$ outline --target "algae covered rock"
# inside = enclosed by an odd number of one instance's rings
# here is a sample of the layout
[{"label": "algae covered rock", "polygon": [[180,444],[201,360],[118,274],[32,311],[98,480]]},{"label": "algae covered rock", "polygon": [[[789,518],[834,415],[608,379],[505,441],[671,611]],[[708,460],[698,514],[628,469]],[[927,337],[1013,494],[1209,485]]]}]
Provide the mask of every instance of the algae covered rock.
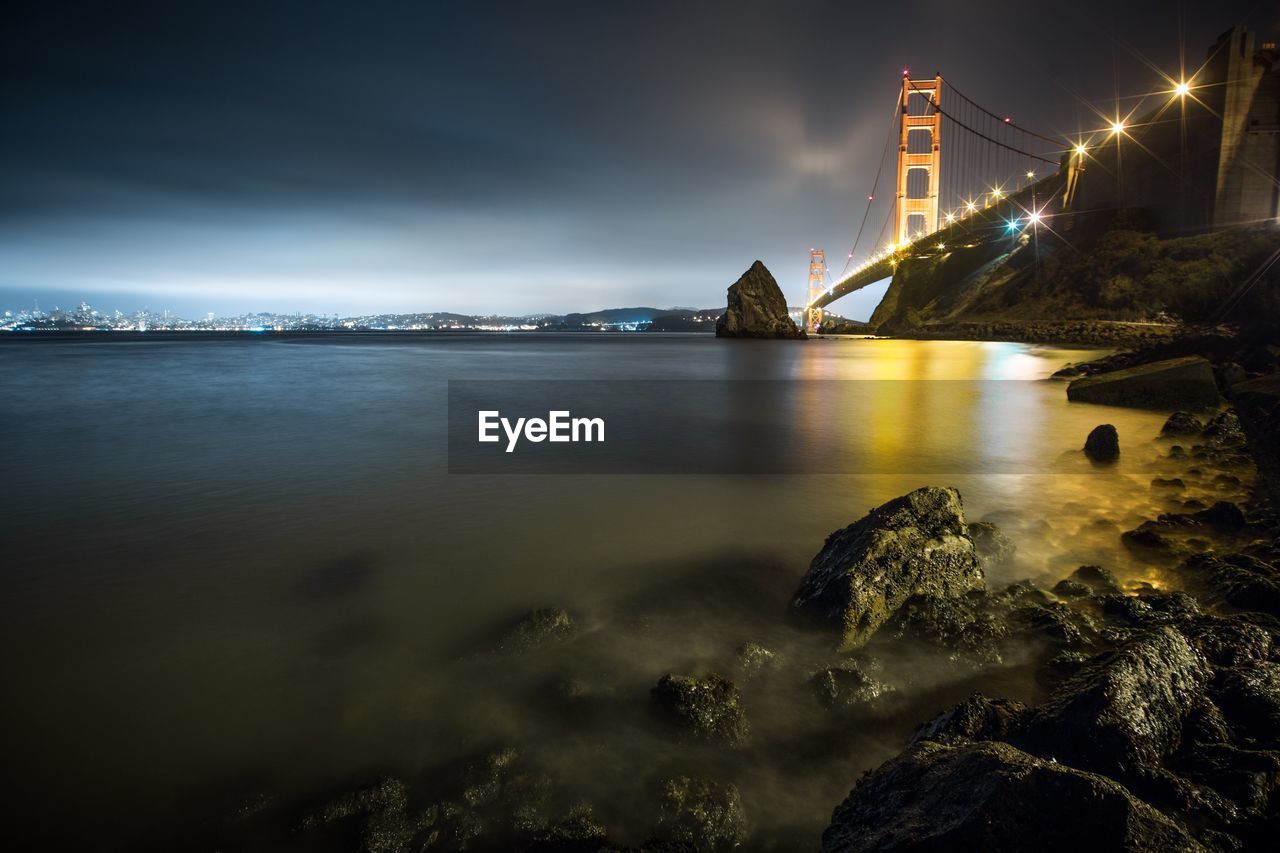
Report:
[{"label": "algae covered rock", "polygon": [[651,691],[651,699],[659,713],[681,733],[699,739],[723,743],[734,747],[743,745],[748,738],[749,724],[742,706],[738,689],[732,682],[716,674],[710,674],[701,679],[669,674],[662,677]]},{"label": "algae covered rock", "polygon": [[983,574],[964,516],[960,493],[954,488],[924,487],[884,504],[860,520],[832,534],[812,562],[792,602],[795,609],[838,631],[840,648],[853,649],[861,646],[913,596],[935,596],[952,600],[984,586]]},{"label": "algae covered rock", "polygon": [[824,853],[972,851],[1007,853],[1032,849],[1040,851],[1198,851],[1205,850],[1179,826],[1112,780],[1034,757],[1006,743],[986,742],[953,746],[923,740],[864,777],[836,809],[821,841]]},{"label": "algae covered rock", "polygon": [[664,782],[661,789],[656,833],[659,839],[699,851],[725,851],[739,847],[746,838],[747,831],[740,795],[737,788],[731,784],[721,785],[709,780],[681,776]]}]

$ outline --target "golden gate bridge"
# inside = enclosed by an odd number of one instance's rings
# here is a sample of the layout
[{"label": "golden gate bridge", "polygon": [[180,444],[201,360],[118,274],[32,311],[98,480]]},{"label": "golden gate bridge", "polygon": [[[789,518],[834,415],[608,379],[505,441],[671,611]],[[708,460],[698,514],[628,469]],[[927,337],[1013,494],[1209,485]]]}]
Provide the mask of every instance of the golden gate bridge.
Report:
[{"label": "golden gate bridge", "polygon": [[[825,305],[891,275],[902,260],[924,254],[962,251],[996,239],[1033,239],[1049,217],[1068,207],[1088,150],[1084,142],[1065,147],[1063,141],[1028,129],[974,101],[942,76],[914,78],[904,70],[887,140],[854,241],[838,277],[831,277],[824,250],[812,249],[803,323],[808,331],[818,331]],[[868,230],[890,154],[897,150],[892,202],[875,232]]]}]

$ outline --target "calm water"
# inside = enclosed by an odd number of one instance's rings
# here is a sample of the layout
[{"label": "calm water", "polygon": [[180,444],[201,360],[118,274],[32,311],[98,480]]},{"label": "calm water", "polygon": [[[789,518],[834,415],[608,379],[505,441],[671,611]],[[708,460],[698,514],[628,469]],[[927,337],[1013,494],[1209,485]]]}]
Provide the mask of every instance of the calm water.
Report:
[{"label": "calm water", "polygon": [[[305,795],[375,772],[419,772],[498,742],[538,754],[569,787],[589,792],[624,842],[644,838],[634,805],[653,774],[688,767],[738,784],[759,838],[814,838],[859,773],[897,750],[916,719],[896,719],[845,740],[807,768],[771,759],[813,721],[785,702],[745,693],[758,748],[731,758],[676,746],[643,722],[647,691],[663,672],[731,671],[734,648],[749,638],[801,655],[808,639],[783,618],[787,598],[827,533],[928,480],[912,474],[912,459],[933,441],[999,459],[1015,436],[1018,454],[1055,461],[1056,475],[967,473],[937,484],[960,487],[971,521],[997,513],[1020,547],[1018,562],[991,583],[1030,577],[1049,584],[1083,562],[1103,562],[1132,578],[1153,577],[1119,553],[1116,533],[1166,505],[1150,492],[1162,414],[1068,404],[1061,382],[985,384],[1018,392],[930,405],[937,382],[871,420],[844,413],[842,428],[875,450],[878,474],[710,477],[464,476],[445,473],[446,379],[1036,379],[1097,354],[1001,343],[823,340],[805,344],[722,342],[703,336],[473,337],[402,339],[0,342],[0,399],[4,399],[4,732],[16,827],[122,847],[193,826],[250,791]],[[562,653],[498,662],[476,654],[496,626],[531,607],[568,607],[592,641]],[[539,708],[539,685],[565,674],[600,687],[621,709],[608,731],[585,731]],[[944,664],[916,661],[909,673],[885,673],[926,709],[970,688]],[[1117,425],[1125,451],[1118,468],[1100,474],[1076,450],[1100,421]],[[800,409],[763,417],[830,419],[834,401],[800,397]]]}]

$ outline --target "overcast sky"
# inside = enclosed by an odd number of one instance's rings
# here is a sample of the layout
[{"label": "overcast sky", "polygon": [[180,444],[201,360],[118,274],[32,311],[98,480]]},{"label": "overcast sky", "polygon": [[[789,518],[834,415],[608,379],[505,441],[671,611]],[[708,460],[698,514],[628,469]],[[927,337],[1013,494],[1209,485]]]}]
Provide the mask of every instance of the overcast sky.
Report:
[{"label": "overcast sky", "polygon": [[[1160,80],[1138,55],[1176,73],[1183,29],[1188,63],[1197,65],[1215,35],[1241,20],[1274,32],[1275,2],[1010,2],[938,0],[873,3],[741,0],[730,2],[267,2],[63,3],[47,0],[9,14],[0,35],[0,308],[88,301],[104,309],[168,308],[189,315],[263,310],[356,313],[380,311],[556,312],[636,305],[723,305],[724,289],[758,257],[772,270],[794,305],[802,301],[810,246],[822,247],[839,266],[850,248],[881,153],[903,67],[923,77],[940,70],[975,99],[1049,133],[1072,133],[1098,124],[1082,99],[1105,106],[1114,95],[1152,91]],[[875,298],[848,298],[833,308],[865,317]]]}]

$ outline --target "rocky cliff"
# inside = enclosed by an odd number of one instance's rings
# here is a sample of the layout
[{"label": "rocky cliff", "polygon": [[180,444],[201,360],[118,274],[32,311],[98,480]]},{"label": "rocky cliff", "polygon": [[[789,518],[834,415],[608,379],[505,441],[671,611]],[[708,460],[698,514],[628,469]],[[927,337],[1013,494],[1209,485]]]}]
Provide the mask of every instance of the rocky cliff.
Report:
[{"label": "rocky cliff", "polygon": [[[945,337],[971,337],[974,328],[991,328],[991,337],[1004,337],[992,325],[1053,326],[1040,337],[1060,337],[1054,329],[1070,321],[1146,321],[1166,315],[1195,324],[1235,320],[1246,323],[1280,315],[1280,298],[1275,297],[1275,271],[1245,293],[1237,290],[1275,249],[1275,230],[1268,226],[1242,228],[1197,236],[1163,238],[1145,228],[1140,211],[1080,216],[1059,234],[1042,231],[1038,243],[1024,234],[976,244],[954,243],[956,248],[934,249],[899,261],[891,284],[870,322],[882,334]],[[1106,331],[1117,334],[1134,330],[1119,328]]]},{"label": "rocky cliff", "polygon": [[775,279],[762,262],[758,260],[727,290],[727,311],[717,320],[716,337],[779,338],[806,338],[805,333],[790,319],[785,298]]}]

